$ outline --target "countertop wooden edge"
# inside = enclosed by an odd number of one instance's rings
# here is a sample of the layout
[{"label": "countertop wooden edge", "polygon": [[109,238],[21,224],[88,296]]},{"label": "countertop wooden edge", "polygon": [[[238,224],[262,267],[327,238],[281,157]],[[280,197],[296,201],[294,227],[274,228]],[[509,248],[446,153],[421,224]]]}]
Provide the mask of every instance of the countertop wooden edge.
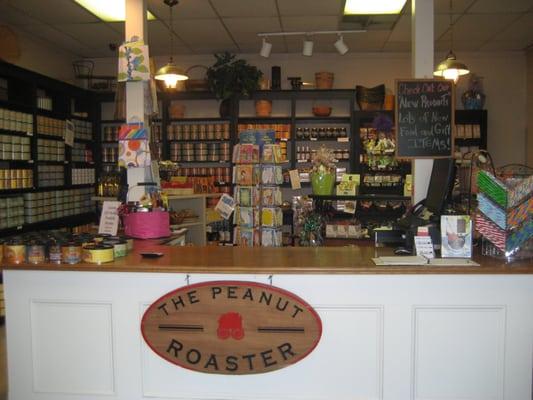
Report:
[{"label": "countertop wooden edge", "polygon": [[[126,256],[106,264],[81,263],[72,265],[66,264],[25,264],[11,265],[3,263],[0,270],[43,271],[114,272],[147,273],[214,274],[236,274],[339,275],[416,275],[471,274],[476,275],[533,274],[533,260],[524,260],[507,264],[503,260],[475,255],[474,260],[481,266],[435,266],[431,265],[417,266],[376,266],[371,259],[375,254],[375,249],[370,246],[351,247],[287,248],[253,248],[208,246],[204,247],[167,247],[148,242],[136,242],[136,249]],[[164,257],[153,259],[142,258],[139,253],[147,250],[164,252]]]},{"label": "countertop wooden edge", "polygon": [[422,266],[414,266],[334,267],[230,267],[177,265],[171,266],[151,265],[147,262],[144,266],[119,266],[108,264],[93,264],[57,265],[53,264],[33,265],[29,264],[9,265],[2,266],[1,271],[11,270],[16,271],[60,271],[93,272],[164,273],[199,274],[260,274],[266,275],[275,274],[293,275],[298,274],[307,275],[430,275],[460,274],[465,275],[496,275],[533,274],[533,267],[508,265],[501,267],[480,267]]}]

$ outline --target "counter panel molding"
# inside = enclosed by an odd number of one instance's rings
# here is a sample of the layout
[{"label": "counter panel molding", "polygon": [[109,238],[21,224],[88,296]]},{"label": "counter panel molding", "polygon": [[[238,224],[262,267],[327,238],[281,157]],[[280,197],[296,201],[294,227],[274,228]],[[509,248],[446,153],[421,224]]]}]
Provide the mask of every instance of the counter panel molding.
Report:
[{"label": "counter panel molding", "polygon": [[101,303],[76,302],[41,300],[33,300],[30,305],[31,319],[32,355],[33,386],[36,393],[44,393],[94,395],[114,395],[113,335],[111,309],[111,304]]},{"label": "counter panel molding", "polygon": [[414,399],[419,400],[439,398],[450,399],[504,399],[504,362],[506,309],[501,306],[485,307],[457,306],[455,307],[414,307],[413,352],[413,377]]},{"label": "counter panel molding", "polygon": [[[6,319],[10,400],[91,400],[108,395],[117,400],[166,399],[193,400],[360,400],[459,400],[531,400],[533,361],[533,274],[444,275],[390,274],[274,274],[271,279],[274,286],[290,291],[315,307],[323,321],[323,337],[314,351],[295,365],[265,374],[235,376],[206,374],[190,371],[169,363],[151,351],[141,338],[140,321],[147,306],[163,295],[184,285],[212,280],[249,280],[270,283],[269,274],[245,274],[217,273],[66,271],[50,271],[6,269],[3,273],[6,297]],[[64,381],[68,373],[80,380]],[[50,350],[43,345],[51,342]],[[86,380],[79,378],[87,373]]]}]

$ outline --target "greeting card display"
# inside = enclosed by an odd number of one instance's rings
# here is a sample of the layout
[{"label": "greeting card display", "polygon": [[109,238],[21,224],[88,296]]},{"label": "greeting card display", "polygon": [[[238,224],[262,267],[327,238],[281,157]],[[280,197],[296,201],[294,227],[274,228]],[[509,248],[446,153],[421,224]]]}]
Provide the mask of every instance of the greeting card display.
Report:
[{"label": "greeting card display", "polygon": [[118,73],[117,80],[120,82],[135,81],[150,81],[149,58],[148,46],[144,44],[144,42],[134,37],[131,41],[125,42],[119,47],[118,57]]},{"label": "greeting card display", "polygon": [[146,167],[151,165],[151,157],[147,140],[141,139],[143,140],[119,140],[119,153],[118,162],[119,166],[127,168],[134,167]]},{"label": "greeting card display", "polygon": [[444,257],[470,258],[472,255],[472,222],[469,215],[445,215],[441,217],[441,256]]}]

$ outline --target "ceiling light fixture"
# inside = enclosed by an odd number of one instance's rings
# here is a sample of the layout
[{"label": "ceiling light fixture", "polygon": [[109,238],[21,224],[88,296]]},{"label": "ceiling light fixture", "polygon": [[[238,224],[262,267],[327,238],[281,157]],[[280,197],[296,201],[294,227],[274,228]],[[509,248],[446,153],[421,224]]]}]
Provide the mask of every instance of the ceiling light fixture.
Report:
[{"label": "ceiling light fixture", "polygon": [[172,9],[177,3],[178,5],[178,0],[164,0],[164,3],[169,6],[170,24],[169,30],[170,38],[170,59],[168,63],[157,71],[154,78],[157,80],[161,80],[164,81],[166,87],[170,89],[176,87],[178,81],[187,80],[188,78],[184,71],[179,68],[174,64],[173,59],[173,30]]},{"label": "ceiling light fixture", "polygon": [[[94,0],[73,0],[78,4],[105,22],[116,22],[125,21],[125,1]],[[148,20],[156,20],[155,16],[147,10],[147,16]]]},{"label": "ceiling light fixture", "polygon": [[302,31],[296,32],[270,32],[258,33],[257,36],[263,38],[263,42],[260,55],[267,58],[270,55],[272,44],[266,41],[266,38],[273,36],[305,36],[302,53],[305,56],[311,56],[313,53],[314,42],[310,40],[310,36],[314,35],[335,34],[339,36],[339,38],[334,44],[338,52],[343,55],[349,50],[347,45],[344,42],[342,34],[359,33],[367,32],[365,30],[345,30],[341,31],[314,31],[306,32]]},{"label": "ceiling light fixture", "polygon": [[344,10],[344,15],[368,15],[391,14],[397,14],[401,12],[407,0],[371,0],[373,1],[365,0],[346,0]]},{"label": "ceiling light fixture", "polygon": [[303,43],[303,47],[302,54],[305,56],[312,56],[313,52],[314,42],[308,38],[306,38]]},{"label": "ceiling light fixture", "polygon": [[445,59],[439,63],[436,69],[433,74],[435,76],[441,77],[452,80],[457,84],[459,77],[467,74],[470,72],[468,68],[465,64],[458,61],[453,51],[453,34],[452,11],[452,0],[450,0],[450,5],[449,9],[450,17],[450,34],[451,48]]},{"label": "ceiling light fixture", "polygon": [[263,38],[262,42],[262,46],[260,51],[260,55],[263,57],[267,58],[270,56],[272,48],[272,43],[268,42],[266,38]]},{"label": "ceiling light fixture", "polygon": [[339,34],[338,36],[339,36],[338,40],[333,44],[340,55],[343,55],[347,53],[349,49],[347,45],[344,43],[343,36]]}]

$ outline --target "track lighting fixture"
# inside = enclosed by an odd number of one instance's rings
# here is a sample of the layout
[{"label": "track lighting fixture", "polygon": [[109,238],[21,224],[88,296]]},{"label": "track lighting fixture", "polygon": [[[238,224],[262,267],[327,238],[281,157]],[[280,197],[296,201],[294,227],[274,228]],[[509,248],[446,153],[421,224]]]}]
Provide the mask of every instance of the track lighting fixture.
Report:
[{"label": "track lighting fixture", "polygon": [[340,33],[338,36],[339,36],[338,40],[334,43],[334,45],[339,54],[342,55],[346,54],[348,51],[349,50],[347,45],[344,42],[343,37]]},{"label": "track lighting fixture", "polygon": [[313,52],[313,50],[314,42],[308,38],[306,38],[303,43],[303,49],[302,54],[305,56],[312,56]]},{"label": "track lighting fixture", "polygon": [[262,42],[262,46],[260,51],[260,55],[263,57],[267,58],[270,56],[272,48],[272,43],[268,42],[266,38],[263,38]]},{"label": "track lighting fixture", "polygon": [[257,36],[262,37],[262,46],[260,51],[260,55],[267,58],[271,54],[272,44],[267,41],[267,38],[271,36],[305,36],[303,43],[302,55],[306,56],[311,56],[313,53],[314,42],[309,37],[313,35],[330,34],[335,34],[339,36],[338,40],[334,44],[337,51],[342,55],[346,54],[349,50],[348,46],[344,43],[343,34],[358,33],[366,32],[366,30],[345,30],[341,31],[322,31],[300,32],[272,32],[258,33]]}]

